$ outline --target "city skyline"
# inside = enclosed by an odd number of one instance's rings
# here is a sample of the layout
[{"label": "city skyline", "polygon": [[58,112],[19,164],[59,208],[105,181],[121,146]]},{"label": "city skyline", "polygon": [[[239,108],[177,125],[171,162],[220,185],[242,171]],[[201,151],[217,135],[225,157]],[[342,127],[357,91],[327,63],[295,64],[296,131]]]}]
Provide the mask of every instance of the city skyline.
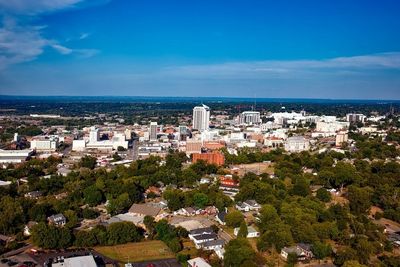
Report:
[{"label": "city skyline", "polygon": [[398,16],[400,3],[393,1],[336,1],[331,3],[312,0],[304,1],[282,1],[278,3],[274,1],[203,1],[199,4],[180,1],[105,1],[64,0],[56,1],[40,0],[32,4],[17,0],[11,1],[0,0],[0,94],[4,95],[169,96],[208,97],[303,98],[338,99],[400,99],[400,37],[397,33],[400,23]]}]

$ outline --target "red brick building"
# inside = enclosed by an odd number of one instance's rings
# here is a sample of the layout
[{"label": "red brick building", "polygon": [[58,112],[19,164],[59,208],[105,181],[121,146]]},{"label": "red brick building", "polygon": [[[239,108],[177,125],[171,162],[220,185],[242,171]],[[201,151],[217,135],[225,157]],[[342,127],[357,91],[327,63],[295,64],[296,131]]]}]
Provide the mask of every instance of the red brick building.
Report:
[{"label": "red brick building", "polygon": [[195,163],[199,160],[203,160],[207,162],[209,164],[214,164],[218,166],[220,166],[224,165],[225,160],[224,155],[220,152],[213,152],[209,153],[197,153],[193,154],[193,163]]}]

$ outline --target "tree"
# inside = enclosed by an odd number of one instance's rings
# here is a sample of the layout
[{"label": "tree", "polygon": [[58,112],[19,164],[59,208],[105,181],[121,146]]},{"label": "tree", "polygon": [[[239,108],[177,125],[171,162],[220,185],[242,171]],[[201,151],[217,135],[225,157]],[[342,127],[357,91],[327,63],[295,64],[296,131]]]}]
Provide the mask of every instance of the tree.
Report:
[{"label": "tree", "polygon": [[20,227],[23,221],[23,211],[21,206],[19,202],[14,200],[12,197],[8,196],[3,196],[5,197],[1,198],[0,205],[0,232],[4,234],[11,234],[16,232]]},{"label": "tree", "polygon": [[81,248],[85,248],[92,247],[98,244],[96,238],[96,237],[93,231],[78,231],[75,235],[75,241],[74,245]]},{"label": "tree", "polygon": [[152,239],[154,235],[155,229],[155,221],[153,217],[148,215],[146,215],[143,220],[143,224],[144,224],[148,234],[149,234],[149,238]]},{"label": "tree", "polygon": [[131,201],[128,193],[124,193],[120,195],[115,199],[111,199],[108,204],[107,206],[107,210],[110,214],[114,215],[119,213],[131,206]]},{"label": "tree", "polygon": [[198,208],[204,208],[207,204],[209,200],[207,195],[203,193],[195,193],[193,197],[193,201],[195,206]]},{"label": "tree", "polygon": [[260,251],[264,251],[269,248],[274,248],[278,251],[279,251],[284,247],[293,243],[293,238],[289,226],[282,223],[278,223],[268,228],[270,229],[263,233],[258,241],[257,246],[257,247]]},{"label": "tree", "polygon": [[238,238],[247,238],[248,232],[248,228],[246,222],[243,220],[240,225],[240,228],[237,235]]},{"label": "tree", "polygon": [[372,204],[371,199],[372,195],[371,193],[371,189],[366,187],[362,188],[358,187],[354,185],[352,185],[348,187],[348,198],[350,202],[350,209],[354,214],[359,215],[367,213],[367,212]]},{"label": "tree", "polygon": [[235,227],[239,227],[241,223],[244,219],[243,214],[239,211],[235,210],[227,214],[225,218],[226,224],[227,226],[237,228]]},{"label": "tree", "polygon": [[47,225],[42,222],[35,225],[32,229],[32,240],[35,245],[42,248],[47,249],[58,249],[67,248],[71,245],[72,237],[71,232],[68,228],[62,227],[57,227],[53,225]]},{"label": "tree", "polygon": [[312,247],[312,251],[316,259],[323,259],[326,257],[330,256],[332,252],[332,249],[330,245],[317,241],[319,242],[315,242]]},{"label": "tree", "polygon": [[309,184],[305,178],[303,177],[298,177],[296,180],[292,190],[292,193],[295,195],[301,196],[305,197],[305,196],[309,195],[310,191]]},{"label": "tree", "polygon": [[295,253],[289,253],[287,258],[287,262],[288,266],[293,266],[297,263],[298,259],[298,255]]},{"label": "tree", "polygon": [[75,227],[78,224],[79,220],[77,215],[75,211],[71,210],[67,210],[63,213],[67,220],[67,222],[66,227],[71,229]]},{"label": "tree", "polygon": [[91,206],[95,206],[101,203],[103,199],[103,196],[101,191],[97,189],[96,185],[94,185],[87,187],[84,191],[84,197],[85,203]]},{"label": "tree", "polygon": [[252,266],[256,259],[256,254],[255,252],[247,240],[243,238],[238,238],[236,239],[232,239],[225,247],[224,262],[224,266],[229,267],[246,266]]},{"label": "tree", "polygon": [[93,169],[96,167],[97,159],[94,157],[89,156],[85,155],[87,156],[82,157],[79,163],[79,166],[82,167],[86,168]]},{"label": "tree", "polygon": [[322,188],[318,189],[316,193],[316,197],[323,202],[327,202],[331,201],[331,197],[332,199],[330,192],[328,192],[325,188]]},{"label": "tree", "polygon": [[129,242],[137,242],[141,240],[142,236],[138,229],[133,223],[129,222],[115,222],[117,223],[113,223],[107,228],[108,238],[108,244],[111,245],[121,244]]}]

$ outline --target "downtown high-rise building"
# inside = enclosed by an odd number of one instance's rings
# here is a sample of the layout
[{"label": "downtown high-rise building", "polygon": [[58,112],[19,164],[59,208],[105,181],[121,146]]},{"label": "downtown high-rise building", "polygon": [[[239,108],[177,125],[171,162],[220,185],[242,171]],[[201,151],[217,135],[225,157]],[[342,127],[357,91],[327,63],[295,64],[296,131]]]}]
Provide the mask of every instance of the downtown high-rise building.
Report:
[{"label": "downtown high-rise building", "polygon": [[193,108],[193,128],[202,132],[203,131],[208,130],[209,126],[210,114],[210,108],[207,106],[203,104],[202,106],[197,106]]},{"label": "downtown high-rise building", "polygon": [[150,141],[156,141],[157,139],[157,130],[158,126],[157,122],[150,122],[149,131],[149,137]]},{"label": "downtown high-rise building", "polygon": [[243,111],[239,116],[239,123],[241,124],[245,124],[249,125],[254,124],[259,124],[261,121],[260,116],[260,112],[254,111]]}]

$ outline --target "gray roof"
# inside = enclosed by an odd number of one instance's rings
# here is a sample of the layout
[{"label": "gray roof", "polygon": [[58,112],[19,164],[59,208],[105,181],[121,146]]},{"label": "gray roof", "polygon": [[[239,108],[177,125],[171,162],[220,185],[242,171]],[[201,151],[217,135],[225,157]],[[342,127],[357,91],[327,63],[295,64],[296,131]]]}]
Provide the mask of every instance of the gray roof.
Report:
[{"label": "gray roof", "polygon": [[198,235],[208,233],[214,233],[213,229],[210,227],[206,227],[204,228],[200,228],[191,230],[189,233],[189,234],[195,236],[193,235]]},{"label": "gray roof", "polygon": [[217,238],[217,236],[214,232],[213,234],[203,234],[194,236],[192,237],[196,240],[200,240],[215,239]]},{"label": "gray roof", "polygon": [[219,246],[223,246],[225,243],[225,241],[221,239],[216,239],[218,240],[213,240],[202,243],[202,245],[200,246],[204,247]]}]

